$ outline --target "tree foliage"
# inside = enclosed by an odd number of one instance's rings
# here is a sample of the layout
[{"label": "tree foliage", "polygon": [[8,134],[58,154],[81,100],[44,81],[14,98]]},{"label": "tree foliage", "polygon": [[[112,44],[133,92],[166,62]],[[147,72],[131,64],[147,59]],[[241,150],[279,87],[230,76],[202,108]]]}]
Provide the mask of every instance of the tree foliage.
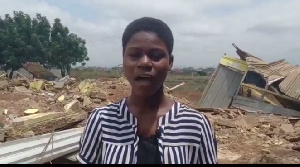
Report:
[{"label": "tree foliage", "polygon": [[[86,41],[73,33],[70,33],[68,28],[62,25],[60,19],[55,19],[52,28],[47,18],[38,13],[35,18],[31,18],[28,14],[25,14],[21,11],[15,11],[12,18],[9,14],[5,14],[4,18],[0,17],[0,66],[7,70],[15,71],[22,67],[22,64],[28,62],[38,62],[43,65],[50,68],[53,67],[61,69],[62,75],[64,77],[66,73],[70,73],[71,66],[80,63],[84,65],[89,59],[87,55]],[[12,72],[9,76],[12,77]]]}]

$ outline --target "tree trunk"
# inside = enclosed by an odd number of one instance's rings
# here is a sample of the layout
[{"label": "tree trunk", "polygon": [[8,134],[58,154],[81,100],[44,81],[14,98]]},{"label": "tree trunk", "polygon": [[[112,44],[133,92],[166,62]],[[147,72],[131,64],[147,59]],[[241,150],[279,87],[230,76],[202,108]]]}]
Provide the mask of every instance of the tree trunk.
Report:
[{"label": "tree trunk", "polygon": [[65,70],[61,69],[61,76],[62,78],[65,77]]},{"label": "tree trunk", "polygon": [[67,73],[70,77],[70,74],[71,66],[69,65],[67,65],[67,70],[66,68],[67,71]]},{"label": "tree trunk", "polygon": [[9,79],[12,79],[13,75],[13,72],[16,70],[12,68],[10,74],[9,75]]},{"label": "tree trunk", "polygon": [[65,77],[65,67],[62,65],[60,65],[61,72],[61,76],[62,78]]}]

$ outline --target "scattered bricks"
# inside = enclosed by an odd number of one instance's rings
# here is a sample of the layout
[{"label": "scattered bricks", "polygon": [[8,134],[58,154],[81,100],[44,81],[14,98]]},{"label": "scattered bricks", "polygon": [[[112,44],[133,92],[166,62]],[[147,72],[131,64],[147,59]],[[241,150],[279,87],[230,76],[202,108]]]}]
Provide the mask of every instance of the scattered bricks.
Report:
[{"label": "scattered bricks", "polygon": [[80,110],[80,104],[78,100],[74,100],[72,101],[66,105],[64,107],[65,111],[71,111],[69,110],[73,111],[77,111]]},{"label": "scattered bricks", "polygon": [[28,125],[34,124],[40,122],[47,120],[52,119],[61,114],[62,113],[55,112],[52,112],[48,113],[43,113],[30,115],[22,117],[16,118],[12,120],[13,125],[17,126]]}]

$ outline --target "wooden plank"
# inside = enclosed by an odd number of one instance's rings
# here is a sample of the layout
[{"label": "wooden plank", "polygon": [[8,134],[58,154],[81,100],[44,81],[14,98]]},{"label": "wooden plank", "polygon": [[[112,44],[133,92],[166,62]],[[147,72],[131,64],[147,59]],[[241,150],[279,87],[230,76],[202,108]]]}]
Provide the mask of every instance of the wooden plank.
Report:
[{"label": "wooden plank", "polygon": [[252,99],[244,97],[238,96],[236,96],[233,101],[232,106],[238,108],[242,109],[246,111],[251,111],[255,112],[255,111],[264,113],[269,114],[281,115],[285,116],[294,117],[300,117],[300,111],[290,110],[292,109],[287,109],[282,107],[276,106],[263,102],[259,102],[259,100]]},{"label": "wooden plank", "polygon": [[[299,103],[299,100],[295,99],[285,95],[279,94],[276,93],[271,91],[267,90],[267,93],[271,94],[275,96],[279,96],[280,97],[294,102]],[[257,87],[253,85],[242,83],[243,86],[247,87],[261,91],[265,91],[264,89]]]},{"label": "wooden plank", "polygon": [[224,98],[226,98],[228,91],[231,85],[236,74],[234,73],[237,73],[227,68],[225,69],[227,70],[225,70],[227,74],[225,80],[221,83],[220,84],[222,85],[219,90],[217,94],[216,92],[216,96],[212,104],[212,107],[217,108],[228,108],[229,104],[227,106],[225,105],[221,105]]},{"label": "wooden plank", "polygon": [[218,71],[217,75],[210,88],[201,106],[201,107],[208,108],[212,107],[212,105],[215,99],[218,94],[217,94],[221,88],[223,83],[226,79],[229,69],[225,67],[222,65],[220,65],[220,67]]}]

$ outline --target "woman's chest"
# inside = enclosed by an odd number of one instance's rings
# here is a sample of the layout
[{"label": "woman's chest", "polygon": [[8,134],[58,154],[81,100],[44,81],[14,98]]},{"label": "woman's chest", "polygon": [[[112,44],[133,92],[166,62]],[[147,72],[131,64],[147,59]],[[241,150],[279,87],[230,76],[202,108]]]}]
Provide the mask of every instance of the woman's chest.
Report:
[{"label": "woman's chest", "polygon": [[[100,165],[101,164],[136,164],[138,159],[139,153],[138,155],[139,146],[137,145],[118,145],[110,143],[107,143],[103,142],[101,148],[100,147],[101,151],[100,157],[98,157]],[[200,150],[198,146],[191,145],[173,146],[164,146],[160,145],[158,149],[160,151],[156,154],[152,156],[157,156],[160,158],[160,162],[163,164],[197,164],[199,159],[200,151],[199,153]]]},{"label": "woman's chest", "polygon": [[[198,157],[200,153],[199,145],[201,138],[199,137],[199,133],[195,134],[193,133],[194,131],[190,129],[177,128],[177,129],[165,127],[163,128],[159,128],[157,138],[158,156],[160,157],[161,163],[166,164],[193,164],[198,163]],[[130,130],[125,131],[121,131],[118,133],[112,133],[104,131],[102,132],[100,152],[99,163],[104,164],[136,164],[138,160],[139,152],[140,149],[143,149],[139,143],[140,139],[136,134],[135,127]]]}]

